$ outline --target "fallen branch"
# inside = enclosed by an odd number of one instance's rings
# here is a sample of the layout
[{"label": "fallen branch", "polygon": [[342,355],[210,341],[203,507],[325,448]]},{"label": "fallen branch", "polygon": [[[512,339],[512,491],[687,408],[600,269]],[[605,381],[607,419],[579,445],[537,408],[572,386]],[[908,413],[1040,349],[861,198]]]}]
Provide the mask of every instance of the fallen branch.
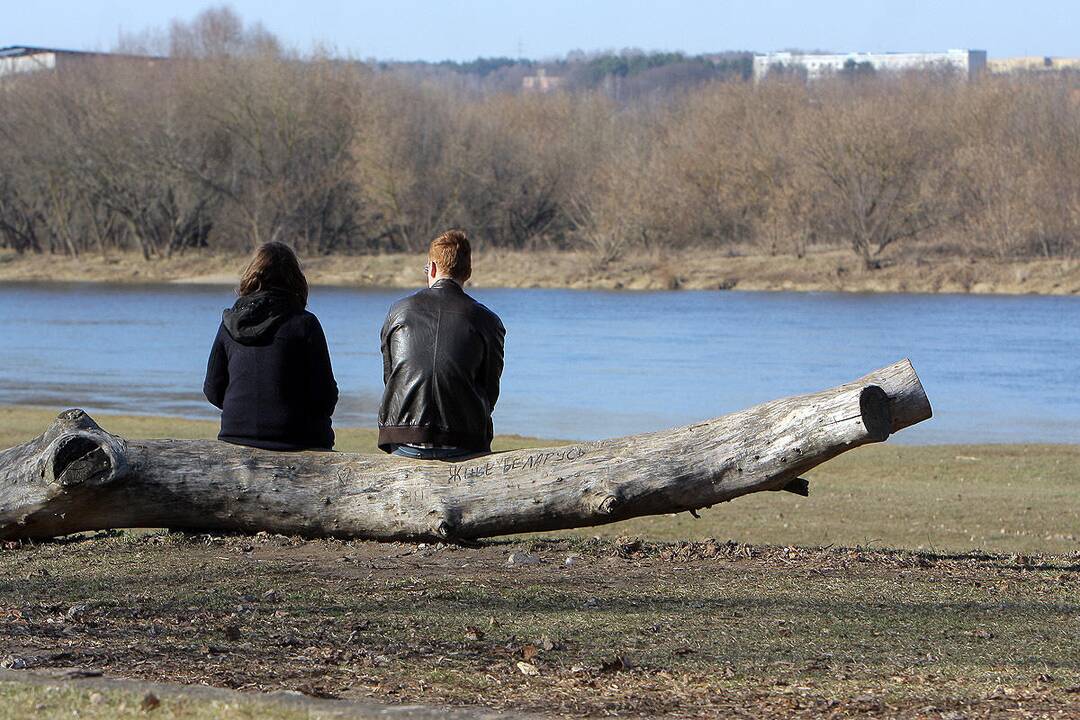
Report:
[{"label": "fallen branch", "polygon": [[695,510],[754,492],[781,489],[806,491],[800,474],[847,450],[873,442],[931,416],[931,408],[915,371],[906,359],[845,385],[811,394],[777,400],[708,421],[666,431],[587,443],[493,454],[455,463],[425,462],[384,455],[319,452],[283,453],[246,448],[215,441],[127,440],[103,431],[83,410],[65,410],[40,437],[0,453],[0,539],[40,538],[105,528],[160,527],[198,531],[256,531],[383,540],[420,539],[463,540],[505,534],[598,525],[637,516]]}]

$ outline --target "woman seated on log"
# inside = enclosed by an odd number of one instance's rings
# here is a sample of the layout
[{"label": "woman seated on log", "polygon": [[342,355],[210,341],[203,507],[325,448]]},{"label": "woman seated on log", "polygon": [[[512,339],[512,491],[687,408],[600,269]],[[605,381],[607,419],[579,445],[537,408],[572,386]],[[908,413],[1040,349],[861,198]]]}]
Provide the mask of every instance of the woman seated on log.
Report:
[{"label": "woman seated on log", "polygon": [[237,291],[239,296],[232,308],[225,311],[210,353],[204,385],[205,398],[222,410],[220,441],[272,450],[332,449],[335,439],[330,420],[339,395],[323,330],[316,316],[307,310],[308,285],[295,252],[284,243],[272,242],[261,245],[243,274]]}]

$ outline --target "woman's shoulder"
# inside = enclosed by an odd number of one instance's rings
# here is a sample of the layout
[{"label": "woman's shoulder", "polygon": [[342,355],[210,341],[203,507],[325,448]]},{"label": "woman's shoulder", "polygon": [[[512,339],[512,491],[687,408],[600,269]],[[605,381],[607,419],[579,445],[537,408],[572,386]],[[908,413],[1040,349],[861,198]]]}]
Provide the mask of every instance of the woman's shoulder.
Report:
[{"label": "woman's shoulder", "polygon": [[317,316],[309,310],[303,309],[291,316],[286,323],[292,330],[304,335],[309,335],[314,331],[321,331],[321,324]]}]

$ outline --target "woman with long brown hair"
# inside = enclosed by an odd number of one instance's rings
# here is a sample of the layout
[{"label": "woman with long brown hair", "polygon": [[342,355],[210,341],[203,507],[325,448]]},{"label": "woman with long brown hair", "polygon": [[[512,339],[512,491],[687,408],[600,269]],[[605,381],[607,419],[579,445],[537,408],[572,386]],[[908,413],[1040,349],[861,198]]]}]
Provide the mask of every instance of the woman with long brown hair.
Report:
[{"label": "woman with long brown hair", "polygon": [[222,411],[219,439],[231,443],[274,450],[332,449],[334,441],[331,418],[339,395],[323,330],[316,316],[307,310],[308,285],[296,255],[290,247],[277,241],[260,245],[242,276],[233,307],[225,310],[210,353],[204,387],[205,397]]}]

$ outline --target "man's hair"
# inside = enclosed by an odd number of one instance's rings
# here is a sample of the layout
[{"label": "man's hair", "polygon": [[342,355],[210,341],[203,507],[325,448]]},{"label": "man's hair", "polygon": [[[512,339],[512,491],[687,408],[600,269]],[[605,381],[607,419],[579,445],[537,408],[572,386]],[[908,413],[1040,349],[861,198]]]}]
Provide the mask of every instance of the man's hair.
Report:
[{"label": "man's hair", "polygon": [[452,229],[441,234],[432,241],[429,250],[429,259],[454,279],[463,283],[469,279],[472,271],[471,264],[471,248],[466,232],[459,229]]},{"label": "man's hair", "polygon": [[284,293],[294,298],[301,308],[306,307],[308,296],[308,285],[296,254],[289,246],[279,242],[268,242],[259,246],[255,251],[250,263],[242,275],[237,292],[241,297],[260,291],[275,291]]}]

